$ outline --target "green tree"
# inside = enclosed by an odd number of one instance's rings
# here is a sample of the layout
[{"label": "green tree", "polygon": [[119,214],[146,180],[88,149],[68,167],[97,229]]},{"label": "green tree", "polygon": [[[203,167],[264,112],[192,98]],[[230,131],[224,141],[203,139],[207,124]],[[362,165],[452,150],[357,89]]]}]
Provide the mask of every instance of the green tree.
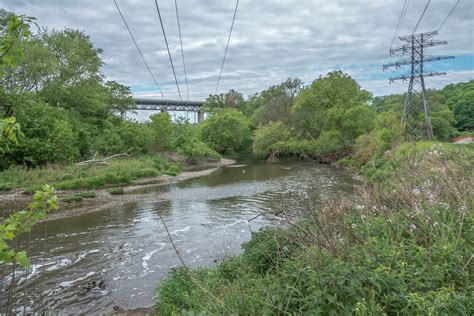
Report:
[{"label": "green tree", "polygon": [[454,104],[453,109],[454,115],[457,122],[457,126],[459,130],[470,130],[470,131],[474,130],[474,89],[469,91],[464,92],[459,100]]},{"label": "green tree", "polygon": [[3,73],[5,66],[13,67],[24,57],[24,49],[20,44],[22,40],[29,38],[31,34],[29,27],[29,24],[33,22],[34,18],[25,16],[18,16],[4,10],[5,9],[0,9],[0,77]]},{"label": "green tree", "polygon": [[281,122],[271,122],[267,125],[263,126],[259,126],[255,131],[253,138],[253,146],[252,144],[253,153],[261,157],[265,158],[269,156],[273,151],[278,149],[282,145],[287,142],[292,138],[290,128]]},{"label": "green tree", "polygon": [[[281,121],[286,124],[290,124],[292,120],[292,115],[291,110],[298,95],[302,88],[302,81],[297,78],[288,78],[287,80],[277,85],[272,86],[256,95],[251,98],[248,103],[250,104],[253,109],[253,120],[254,124],[260,124],[265,125],[271,122]],[[246,111],[250,114],[250,109]]]},{"label": "green tree", "polygon": [[[18,140],[22,135],[20,128],[20,126],[16,121],[16,117],[8,117],[10,118],[0,119],[0,157],[1,157],[10,152],[14,146],[18,144]],[[4,163],[0,163],[0,170],[6,167]]]},{"label": "green tree", "polygon": [[161,151],[169,149],[172,135],[174,129],[170,114],[166,112],[160,112],[162,113],[155,114],[150,117],[151,121],[150,126],[154,134],[154,149],[157,151]]},{"label": "green tree", "polygon": [[228,93],[216,95],[209,95],[205,102],[203,106],[203,110],[207,113],[213,114],[225,108],[233,108],[238,110],[242,110],[242,106],[244,105],[245,101],[242,94],[235,90],[232,89],[227,92]]},{"label": "green tree", "polygon": [[245,146],[250,144],[251,136],[249,119],[244,114],[234,109],[229,108],[220,111],[215,114],[210,116],[207,120],[203,122],[201,129],[202,133],[202,139],[215,150],[220,153],[233,153],[245,148]]},{"label": "green tree", "polygon": [[130,88],[120,84],[114,81],[108,81],[104,84],[107,89],[110,97],[109,98],[108,103],[111,109],[115,112],[119,113],[122,118],[125,118],[125,112],[132,111],[136,108],[136,104],[131,92]]},{"label": "green tree", "polygon": [[190,120],[179,118],[174,126],[174,130],[171,144],[171,148],[179,154],[184,155],[188,157],[188,162],[192,164],[197,163],[199,158],[203,158],[205,157],[217,159],[220,158],[219,154],[212,149],[205,143],[200,140],[198,136],[198,132],[195,126],[191,125],[189,121]]},{"label": "green tree", "polygon": [[306,89],[301,93],[292,109],[296,120],[296,125],[302,133],[310,134],[312,138],[317,138],[321,132],[328,129],[328,110],[341,112],[349,109],[355,106],[367,105],[371,95],[366,91],[362,90],[355,80],[340,71],[334,71],[321,78],[316,80]]}]

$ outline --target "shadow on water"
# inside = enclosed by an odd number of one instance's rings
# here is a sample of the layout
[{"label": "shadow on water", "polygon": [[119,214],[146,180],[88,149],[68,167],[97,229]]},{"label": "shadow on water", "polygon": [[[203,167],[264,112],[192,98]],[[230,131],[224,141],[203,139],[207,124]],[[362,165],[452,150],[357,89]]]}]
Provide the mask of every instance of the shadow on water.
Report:
[{"label": "shadow on water", "polygon": [[[24,303],[34,310],[53,310],[71,314],[94,313],[111,310],[114,305],[130,308],[151,305],[155,288],[170,268],[178,266],[179,262],[160,220],[160,215],[164,218],[172,237],[186,263],[192,267],[213,265],[215,261],[240,252],[240,244],[250,239],[251,231],[266,225],[278,225],[282,219],[272,214],[282,204],[292,205],[296,211],[303,197],[316,195],[325,199],[336,199],[342,194],[352,194],[353,186],[351,177],[344,172],[324,165],[314,165],[301,162],[283,161],[277,164],[268,164],[258,161],[244,160],[239,162],[240,166],[222,168],[208,176],[162,187],[150,194],[150,198],[137,203],[129,203],[113,209],[48,222],[36,226],[31,235],[31,241],[27,244],[32,264],[27,274],[19,275],[19,290],[27,286],[27,291],[17,291],[16,299],[22,311]],[[86,293],[83,287],[88,282],[103,279],[107,282],[106,290],[94,290]],[[2,292],[2,304],[5,304],[6,292]],[[249,223],[250,219],[261,213],[264,214]],[[8,274],[4,282],[8,281]]]}]

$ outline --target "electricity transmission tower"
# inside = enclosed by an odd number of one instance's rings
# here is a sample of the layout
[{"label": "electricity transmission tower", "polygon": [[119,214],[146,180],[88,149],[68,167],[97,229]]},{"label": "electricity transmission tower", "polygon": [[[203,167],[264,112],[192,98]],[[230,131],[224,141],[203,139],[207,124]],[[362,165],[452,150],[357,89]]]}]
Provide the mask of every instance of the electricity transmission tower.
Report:
[{"label": "electricity transmission tower", "polygon": [[454,56],[441,56],[425,55],[425,48],[447,44],[447,41],[440,41],[432,39],[439,33],[436,31],[428,32],[399,37],[403,44],[402,46],[389,49],[390,56],[397,55],[404,56],[408,55],[408,57],[401,58],[395,62],[382,65],[384,71],[391,67],[398,69],[405,65],[410,65],[410,73],[399,76],[390,78],[390,83],[400,80],[404,82],[409,80],[408,90],[405,101],[402,115],[401,124],[405,127],[408,137],[418,137],[431,139],[433,135],[428,102],[425,87],[424,77],[428,77],[447,74],[444,72],[424,72],[424,63],[454,58]]}]

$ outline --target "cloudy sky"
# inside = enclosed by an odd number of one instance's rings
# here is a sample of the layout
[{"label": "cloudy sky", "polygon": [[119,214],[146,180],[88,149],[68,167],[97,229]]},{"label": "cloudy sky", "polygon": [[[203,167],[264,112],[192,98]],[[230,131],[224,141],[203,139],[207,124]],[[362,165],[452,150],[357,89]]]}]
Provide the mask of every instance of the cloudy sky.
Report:
[{"label": "cloudy sky", "polygon": [[[219,92],[233,88],[249,95],[291,77],[299,77],[306,83],[331,70],[340,69],[354,77],[362,87],[371,91],[376,95],[406,91],[406,84],[389,84],[387,78],[395,74],[381,70],[405,0],[240,0],[239,6]],[[37,17],[38,23],[51,29],[75,28],[83,30],[89,35],[96,46],[103,49],[104,73],[108,80],[115,80],[131,87],[135,94],[142,95],[158,94],[157,89],[145,67],[118,13],[113,0],[0,0],[1,7],[13,12]],[[190,99],[201,100],[214,92],[235,5],[235,0],[178,0],[184,51],[188,75]],[[438,40],[448,40],[448,45],[428,49],[430,54],[456,55],[456,59],[438,62],[428,65],[428,70],[449,72],[448,76],[426,79],[428,87],[439,88],[450,82],[466,81],[473,78],[474,71],[474,0],[461,0],[455,11],[439,32]],[[153,0],[117,0],[120,7],[132,31],[166,98],[177,99],[178,95],[157,14]],[[183,96],[187,97],[181,58],[174,0],[158,0]],[[418,30],[420,32],[437,30],[457,0],[432,0]],[[411,33],[426,4],[426,0],[410,0],[408,12],[398,35],[406,35]]]}]

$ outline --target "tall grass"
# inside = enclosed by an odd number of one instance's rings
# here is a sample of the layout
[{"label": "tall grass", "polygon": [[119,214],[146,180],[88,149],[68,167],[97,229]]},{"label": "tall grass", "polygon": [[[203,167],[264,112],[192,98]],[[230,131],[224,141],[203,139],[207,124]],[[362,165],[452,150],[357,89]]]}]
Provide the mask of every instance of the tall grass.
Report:
[{"label": "tall grass", "polygon": [[361,191],[358,199],[333,203],[320,207],[308,200],[305,207],[306,217],[301,222],[290,223],[287,229],[266,228],[254,234],[251,240],[243,245],[244,253],[228,260],[213,268],[192,271],[174,269],[157,289],[157,307],[165,315],[189,312],[193,314],[287,314],[382,315],[386,314],[409,315],[472,315],[474,311],[474,285],[472,276],[474,260],[473,196],[474,184],[472,173],[474,150],[468,147],[460,147],[431,143],[421,143],[416,145],[408,144],[386,154],[384,158],[366,167],[364,171],[372,179]]},{"label": "tall grass", "polygon": [[26,192],[33,192],[44,183],[48,183],[58,189],[68,190],[85,189],[95,189],[111,185],[129,184],[134,180],[147,177],[151,177],[166,173],[176,174],[181,170],[179,166],[171,163],[162,157],[154,156],[143,156],[145,157],[114,159],[109,161],[108,165],[89,165],[85,166],[73,165],[63,166],[53,165],[40,168],[31,169],[27,169],[19,167],[12,167],[0,173],[0,182],[5,190],[22,189]]}]

